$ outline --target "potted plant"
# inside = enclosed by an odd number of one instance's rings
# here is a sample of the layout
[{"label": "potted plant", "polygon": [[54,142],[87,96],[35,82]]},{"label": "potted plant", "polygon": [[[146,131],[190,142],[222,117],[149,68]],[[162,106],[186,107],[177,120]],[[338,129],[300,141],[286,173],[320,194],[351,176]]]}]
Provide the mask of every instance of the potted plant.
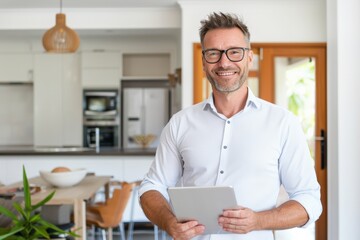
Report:
[{"label": "potted plant", "polygon": [[13,205],[16,210],[19,214],[17,215],[8,209],[0,205],[0,214],[3,214],[12,219],[12,225],[8,228],[0,228],[0,240],[6,239],[9,240],[23,240],[46,239],[50,239],[50,234],[49,236],[48,230],[52,230],[55,234],[66,234],[75,237],[79,236],[73,232],[69,231],[69,232],[63,230],[48,222],[41,218],[40,213],[35,211],[51,200],[55,193],[54,191],[41,201],[33,206],[31,202],[31,198],[30,189],[26,172],[23,166],[23,184],[24,202],[24,206],[14,201]]}]

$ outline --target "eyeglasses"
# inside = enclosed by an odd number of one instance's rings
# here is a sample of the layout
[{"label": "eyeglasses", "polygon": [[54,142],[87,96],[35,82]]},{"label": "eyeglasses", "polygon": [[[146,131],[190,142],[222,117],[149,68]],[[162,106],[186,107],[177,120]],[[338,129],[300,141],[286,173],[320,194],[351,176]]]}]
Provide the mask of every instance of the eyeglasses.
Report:
[{"label": "eyeglasses", "polygon": [[248,50],[250,50],[250,48],[237,47],[235,48],[230,48],[226,50],[211,49],[203,50],[202,53],[204,58],[206,62],[211,64],[216,63],[220,61],[223,54],[224,53],[230,61],[234,62],[238,62],[242,61],[245,55],[245,51]]}]

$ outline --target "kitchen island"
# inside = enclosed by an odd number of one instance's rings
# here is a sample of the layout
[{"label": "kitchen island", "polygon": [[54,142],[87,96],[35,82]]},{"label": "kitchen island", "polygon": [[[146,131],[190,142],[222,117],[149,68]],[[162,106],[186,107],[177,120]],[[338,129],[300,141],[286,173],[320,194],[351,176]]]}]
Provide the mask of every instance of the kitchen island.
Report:
[{"label": "kitchen island", "polygon": [[[61,166],[65,166],[71,169],[78,168],[86,168],[88,172],[101,176],[112,176],[112,180],[126,181],[131,182],[143,179],[150,166],[155,154],[155,149],[139,149],[123,150],[116,148],[101,148],[98,153],[93,149],[74,149],[66,151],[64,149],[40,148],[36,149],[32,147],[0,147],[0,184],[7,185],[22,181],[22,166],[25,166],[29,178],[35,177],[39,176],[39,170],[51,170],[56,167]],[[137,201],[135,201],[135,209],[134,220],[140,222],[147,221]],[[123,217],[125,222],[130,219],[130,209],[128,206]]]},{"label": "kitchen island", "polygon": [[124,149],[112,147],[101,147],[97,152],[95,148],[73,147],[44,147],[22,146],[0,146],[0,156],[5,155],[71,155],[94,156],[154,156],[156,149],[154,148],[138,148]]}]

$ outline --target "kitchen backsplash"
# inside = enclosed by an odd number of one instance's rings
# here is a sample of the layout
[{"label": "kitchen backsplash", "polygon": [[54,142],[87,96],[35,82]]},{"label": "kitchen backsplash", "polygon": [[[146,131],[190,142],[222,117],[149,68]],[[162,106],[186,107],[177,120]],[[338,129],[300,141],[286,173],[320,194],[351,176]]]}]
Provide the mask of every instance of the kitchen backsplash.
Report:
[{"label": "kitchen backsplash", "polygon": [[34,136],[33,129],[33,88],[32,84],[0,84],[0,145],[32,145]]}]

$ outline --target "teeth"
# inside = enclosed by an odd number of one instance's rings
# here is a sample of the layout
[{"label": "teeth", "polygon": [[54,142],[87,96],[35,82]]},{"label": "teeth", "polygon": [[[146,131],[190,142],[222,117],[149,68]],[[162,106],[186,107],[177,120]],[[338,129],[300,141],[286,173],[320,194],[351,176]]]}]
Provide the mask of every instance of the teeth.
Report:
[{"label": "teeth", "polygon": [[218,72],[217,74],[221,76],[225,76],[232,75],[235,73],[233,72]]}]

